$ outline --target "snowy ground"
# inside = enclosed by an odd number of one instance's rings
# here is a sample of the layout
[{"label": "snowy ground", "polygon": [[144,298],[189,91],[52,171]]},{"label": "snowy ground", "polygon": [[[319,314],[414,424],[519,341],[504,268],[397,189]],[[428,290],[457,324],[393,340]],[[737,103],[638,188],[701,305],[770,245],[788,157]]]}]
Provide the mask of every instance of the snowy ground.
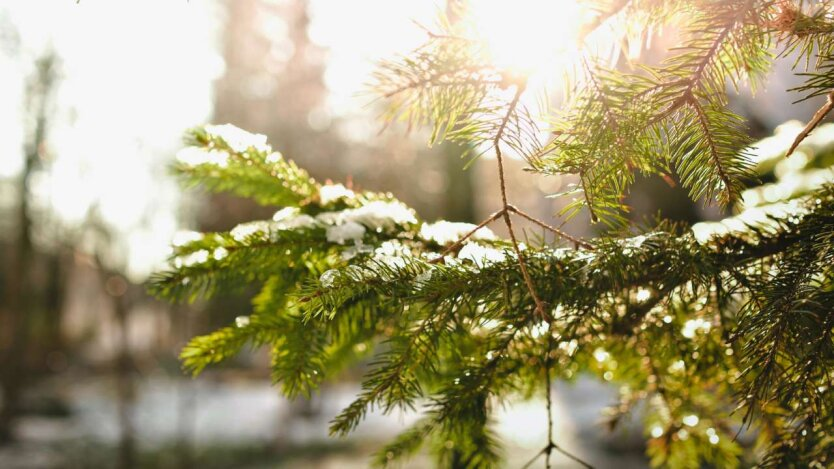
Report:
[{"label": "snowy ground", "polygon": [[[134,410],[136,441],[142,453],[155,454],[154,458],[138,458],[148,467],[182,467],[182,461],[175,448],[187,444],[190,458],[206,468],[205,458],[216,467],[277,467],[336,468],[367,467],[369,454],[415,419],[415,415],[397,414],[389,415],[371,414],[348,440],[337,440],[327,437],[327,422],[350,401],[358,389],[354,386],[331,387],[320,397],[304,404],[289,403],[265,382],[253,380],[184,380],[159,377],[144,379],[137,392]],[[112,462],[120,433],[117,402],[112,390],[112,381],[97,379],[61,384],[63,398],[69,405],[72,416],[64,418],[28,417],[22,419],[17,429],[21,443],[0,449],[0,468],[27,468],[100,467]],[[610,435],[599,424],[601,407],[614,401],[611,388],[584,378],[573,384],[555,386],[554,401],[557,443],[599,468],[641,468],[646,466],[639,428],[632,426]],[[520,467],[545,444],[546,416],[543,401],[520,402],[499,411],[496,428],[505,444],[508,467]],[[562,456],[554,455],[553,468],[579,467]],[[431,467],[431,460],[418,456],[404,467]],[[215,453],[236,463],[223,464]]]}]

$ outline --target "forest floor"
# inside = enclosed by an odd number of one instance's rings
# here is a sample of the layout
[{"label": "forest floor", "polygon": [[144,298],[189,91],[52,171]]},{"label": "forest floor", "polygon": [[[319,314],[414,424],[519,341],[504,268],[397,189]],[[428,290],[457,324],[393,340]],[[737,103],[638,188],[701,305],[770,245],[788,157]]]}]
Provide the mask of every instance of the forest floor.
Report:
[{"label": "forest floor", "polygon": [[[359,387],[348,384],[328,387],[313,400],[290,402],[282,398],[269,383],[216,373],[195,380],[150,375],[138,381],[132,404],[132,430],[129,441],[134,448],[131,464],[139,468],[365,468],[373,451],[417,418],[415,414],[369,415],[353,435],[345,439],[331,439],[326,432],[329,419],[350,402]],[[109,377],[64,378],[44,383],[31,394],[40,405],[19,420],[16,430],[19,442],[0,448],[0,466],[7,469],[96,468],[117,467],[123,432],[119,417],[120,401],[114,390],[114,380]],[[640,428],[633,421],[611,434],[601,425],[601,408],[614,402],[615,389],[584,377],[574,383],[554,385],[555,436],[557,443],[598,468],[636,469],[646,467]],[[508,405],[498,410],[496,429],[506,447],[507,467],[520,467],[544,445],[546,437],[546,414],[543,400]],[[420,454],[402,467],[410,468],[433,467],[428,455]],[[554,452],[553,468],[575,468],[577,464]]]}]

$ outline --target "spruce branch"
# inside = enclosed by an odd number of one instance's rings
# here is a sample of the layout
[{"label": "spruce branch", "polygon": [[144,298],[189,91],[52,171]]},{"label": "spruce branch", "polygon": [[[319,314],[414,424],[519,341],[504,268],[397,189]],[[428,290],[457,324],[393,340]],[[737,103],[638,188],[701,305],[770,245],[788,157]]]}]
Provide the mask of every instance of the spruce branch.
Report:
[{"label": "spruce branch", "polygon": [[[756,0],[670,2],[606,0],[580,40],[605,23],[620,29],[686,21],[679,45],[660,66],[607,69],[588,51],[583,51],[577,83],[547,142],[540,141],[539,126],[520,98],[529,91],[527,80],[490,64],[481,44],[449,24],[413,53],[382,64],[372,86],[387,104],[385,119],[432,127],[431,143],[447,139],[496,156],[501,207],[477,225],[421,221],[416,213],[390,196],[319,183],[268,147],[262,138],[221,125],[194,130],[178,167],[188,182],[249,197],[263,204],[285,206],[272,220],[240,225],[229,233],[207,234],[175,248],[169,271],[153,277],[153,292],[173,300],[233,291],[247,285],[262,286],[251,313],[232,326],[193,340],[182,355],[193,372],[230,357],[249,344],[271,348],[273,378],[290,395],[313,393],[325,378],[365,356],[372,356],[359,396],[330,423],[337,435],[352,431],[371,410],[422,410],[422,418],[374,458],[383,467],[426,446],[445,466],[494,467],[502,455],[492,427],[493,407],[512,397],[537,395],[544,379],[549,440],[527,465],[543,460],[549,468],[554,451],[583,466],[588,465],[553,441],[552,380],[589,372],[621,386],[615,421],[646,402],[642,416],[652,465],[732,467],[753,453],[765,467],[828,466],[834,454],[834,413],[828,397],[834,378],[833,296],[834,188],[826,166],[830,158],[829,128],[820,124],[832,108],[830,4]],[[543,175],[577,173],[580,183],[555,196],[575,195],[562,213],[570,216],[587,207],[593,221],[626,224],[624,199],[638,175],[676,175],[693,199],[716,199],[724,206],[741,197],[738,215],[688,228],[669,224],[606,233],[588,242],[511,205],[504,164],[511,151]],[[793,51],[807,60],[806,80],[796,91],[829,99],[790,147],[774,137],[753,152],[741,118],[728,109],[727,87],[762,76],[772,58],[767,50],[775,38],[781,55]],[[555,235],[555,245],[521,246],[514,222],[523,219]],[[809,147],[809,161],[793,162],[788,174],[772,167],[801,143]],[[741,427],[759,433],[762,445],[745,449],[731,436]],[[508,229],[506,240],[496,237],[486,226],[500,220]],[[755,173],[774,182],[754,188]],[[813,49],[824,54],[811,62]]]},{"label": "spruce branch", "polygon": [[[733,183],[728,176],[721,160],[715,138],[711,132],[709,120],[703,108],[690,93],[686,98],[686,102],[692,107],[697,117],[698,124],[702,130],[708,148],[710,157],[716,169],[718,177],[722,185],[729,190],[733,187]],[[711,198],[711,194],[708,193],[708,197]]]}]

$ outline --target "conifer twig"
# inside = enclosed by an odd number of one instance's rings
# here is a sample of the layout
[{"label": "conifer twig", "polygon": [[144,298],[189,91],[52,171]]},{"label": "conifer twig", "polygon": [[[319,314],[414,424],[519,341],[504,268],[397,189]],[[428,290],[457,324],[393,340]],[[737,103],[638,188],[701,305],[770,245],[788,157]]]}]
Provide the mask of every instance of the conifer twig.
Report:
[{"label": "conifer twig", "polygon": [[529,460],[522,466],[521,465],[521,469],[527,469],[532,466],[533,463],[540,457],[544,454],[545,454],[549,445],[548,446],[540,450]]},{"label": "conifer twig", "polygon": [[[436,73],[424,78],[410,81],[399,87],[385,93],[381,96],[387,99],[404,92],[408,90],[419,88],[435,83],[439,85],[445,84],[436,80],[455,75],[464,72],[471,74],[480,73],[492,70],[489,66],[470,66],[452,70],[448,70]],[[490,84],[496,84],[501,83],[490,80],[480,80],[480,82]],[[448,83],[451,85],[456,83]]]},{"label": "conifer twig", "polygon": [[698,104],[690,102],[695,100],[693,93],[701,84],[709,65],[715,60],[722,46],[736,24],[736,18],[722,26],[721,32],[715,38],[693,71],[692,76],[686,79],[678,79],[665,83],[661,83],[659,87],[672,87],[686,82],[686,86],[678,97],[662,112],[651,119],[648,126],[650,126],[663,121],[684,105],[689,104]]},{"label": "conifer twig", "polygon": [[448,254],[456,250],[467,240],[471,237],[478,231],[490,223],[502,217],[508,208],[502,208],[502,209],[494,213],[489,217],[480,223],[478,225],[463,236],[457,241],[445,249],[438,258],[432,260],[428,263],[438,263]]},{"label": "conifer twig", "polygon": [[580,238],[572,236],[566,232],[547,223],[521,210],[513,205],[509,205],[508,210],[536,224],[571,242],[576,246],[591,250],[596,248],[590,243]]},{"label": "conifer twig", "polygon": [[[583,58],[583,65],[588,75],[589,83],[595,90],[599,100],[604,115],[604,119],[608,125],[616,135],[616,141],[617,145],[623,145],[623,136],[618,132],[619,128],[619,123],[617,117],[608,100],[606,95],[606,91],[604,87],[599,81],[589,65],[587,59]],[[635,166],[630,156],[626,154],[625,157],[626,164],[630,170]]]},{"label": "conifer twig", "polygon": [[587,469],[594,469],[594,467],[577,456],[567,451],[554,442],[550,442],[549,448],[544,449],[547,451],[555,450],[570,459]]},{"label": "conifer twig", "polygon": [[787,157],[791,156],[791,155],[801,143],[821,122],[830,111],[834,110],[834,90],[826,94],[827,98],[826,103],[819,109],[816,112],[812,118],[799,134],[797,136],[785,155]]},{"label": "conifer twig", "polygon": [[551,372],[552,360],[551,356],[553,345],[553,322],[550,322],[548,329],[548,343],[547,354],[545,358],[546,402],[546,408],[548,424],[547,435],[548,441],[548,445],[546,449],[545,460],[546,469],[550,469],[550,456],[554,445],[553,430],[552,393]]},{"label": "conifer twig", "polygon": [[591,465],[577,456],[567,451],[558,445],[555,441],[553,433],[554,421],[553,422],[552,384],[551,373],[552,363],[552,359],[551,355],[553,347],[554,326],[552,320],[548,327],[548,343],[547,354],[545,358],[545,369],[546,407],[548,422],[548,429],[547,433],[548,443],[546,447],[539,454],[545,454],[545,465],[546,469],[551,469],[550,455],[554,450],[560,453],[588,469],[594,469]]},{"label": "conifer twig", "polygon": [[731,194],[732,182],[729,177],[720,158],[712,132],[709,127],[709,120],[702,106],[690,91],[686,96],[686,103],[692,107],[697,117],[698,123],[702,130],[708,146],[711,159],[718,173],[720,179],[729,194]]},{"label": "conifer twig", "polygon": [[503,135],[510,118],[517,106],[521,96],[526,88],[526,83],[521,83],[517,85],[517,89],[499,126],[492,143],[495,151],[498,166],[500,191],[501,195],[503,210],[503,215],[514,250],[517,256],[520,269],[525,282],[535,304],[535,311],[545,320],[550,320],[549,316],[545,310],[544,305],[537,293],[515,234],[509,211],[510,204],[508,202],[502,152],[500,146]]}]

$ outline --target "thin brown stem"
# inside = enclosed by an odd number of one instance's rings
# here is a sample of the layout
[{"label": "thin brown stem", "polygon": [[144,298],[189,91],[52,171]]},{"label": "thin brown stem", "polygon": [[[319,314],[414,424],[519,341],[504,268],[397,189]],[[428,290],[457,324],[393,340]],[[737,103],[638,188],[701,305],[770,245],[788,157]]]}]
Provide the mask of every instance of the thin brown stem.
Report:
[{"label": "thin brown stem", "polygon": [[551,450],[555,450],[570,459],[587,469],[594,469],[593,466],[588,463],[577,456],[567,451],[552,441],[549,446]]},{"label": "thin brown stem", "polygon": [[519,246],[509,212],[510,205],[507,198],[506,181],[502,154],[500,145],[507,125],[517,106],[521,96],[526,88],[524,83],[517,85],[517,89],[500,124],[493,140],[493,147],[495,151],[498,166],[500,190],[501,194],[503,210],[503,217],[509,233],[513,248],[518,259],[519,266],[523,277],[528,289],[535,304],[536,313],[544,320],[548,320],[549,316],[546,311],[543,303],[537,293],[533,282],[528,270],[524,256]]},{"label": "thin brown stem", "polygon": [[[446,84],[437,80],[455,77],[464,73],[464,78],[469,78],[474,74],[492,70],[492,68],[485,66],[471,66],[458,69],[442,71],[423,78],[411,81],[401,86],[387,92],[382,95],[383,98],[387,99],[408,90],[421,88],[434,83],[436,87]],[[492,85],[496,85],[502,83],[499,81],[488,80],[484,79],[477,82]]]},{"label": "thin brown stem", "polygon": [[550,446],[549,444],[548,446],[544,448],[539,451],[526,463],[522,466],[521,465],[521,469],[527,469],[532,466],[532,464],[547,451]]},{"label": "thin brown stem", "polygon": [[575,237],[558,228],[547,223],[527,213],[512,205],[509,205],[508,210],[552,232],[558,236],[571,242],[576,246],[591,250],[596,249],[592,244],[580,238]]},{"label": "thin brown stem", "polygon": [[[565,450],[556,443],[553,432],[554,425],[553,416],[552,387],[552,379],[551,375],[552,361],[551,353],[553,348],[553,323],[551,322],[548,329],[548,345],[547,354],[545,358],[545,381],[548,428],[547,434],[548,444],[540,454],[545,454],[545,465],[546,469],[551,469],[551,463],[550,456],[554,450],[574,461],[586,468],[593,469],[591,465],[575,455]],[[539,456],[537,455],[533,462]]]},{"label": "thin brown stem", "polygon": [[463,243],[476,233],[478,231],[490,223],[502,217],[506,212],[508,208],[502,208],[502,209],[494,213],[489,217],[483,221],[453,244],[448,247],[441,253],[440,257],[434,259],[429,263],[439,263],[445,256],[461,247]]},{"label": "thin brown stem", "polygon": [[798,135],[790,147],[785,156],[788,157],[792,154],[804,139],[816,128],[829,112],[834,111],[834,91],[832,91],[827,94],[827,102],[818,110],[817,110],[813,117]]},{"label": "thin brown stem", "polygon": [[525,259],[515,235],[511,219],[506,211],[504,215],[505,224],[507,225],[513,247],[518,259],[519,265],[522,275],[534,302],[536,312],[540,315],[543,320],[550,320],[549,314],[545,310],[544,305],[537,293],[531,277],[528,271]]},{"label": "thin brown stem", "polygon": [[546,469],[551,469],[550,456],[554,446],[553,429],[554,424],[553,420],[552,403],[552,391],[551,372],[552,360],[551,356],[553,345],[553,321],[548,326],[548,345],[547,354],[545,358],[545,374],[546,404],[548,427],[547,431],[548,445],[546,449],[545,462]]}]

